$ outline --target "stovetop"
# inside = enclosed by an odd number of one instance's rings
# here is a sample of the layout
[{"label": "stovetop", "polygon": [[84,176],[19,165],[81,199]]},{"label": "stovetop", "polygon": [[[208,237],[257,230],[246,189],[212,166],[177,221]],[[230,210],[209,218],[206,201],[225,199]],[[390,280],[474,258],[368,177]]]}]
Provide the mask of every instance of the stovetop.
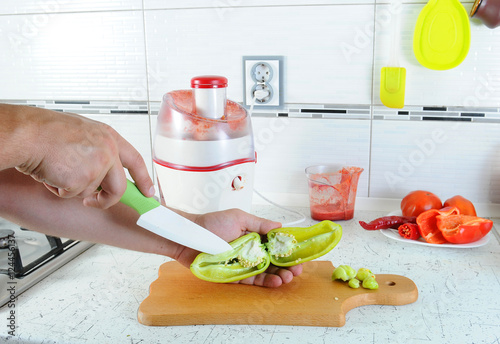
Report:
[{"label": "stovetop", "polygon": [[51,273],[56,270],[93,245],[92,243],[71,240],[66,238],[61,238],[45,235],[32,230],[24,229],[0,217],[0,308],[10,302],[14,302],[18,295]]}]

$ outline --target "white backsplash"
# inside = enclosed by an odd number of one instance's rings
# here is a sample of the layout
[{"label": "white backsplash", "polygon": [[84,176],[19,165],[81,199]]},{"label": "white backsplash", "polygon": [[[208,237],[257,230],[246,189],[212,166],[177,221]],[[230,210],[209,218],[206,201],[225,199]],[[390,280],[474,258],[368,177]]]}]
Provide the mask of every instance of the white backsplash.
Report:
[{"label": "white backsplash", "polygon": [[8,15],[1,16],[0,25],[0,54],[2,82],[0,88],[0,99],[61,100],[147,100],[147,86],[142,13],[138,11],[121,11],[119,12],[82,12],[58,14]]},{"label": "white backsplash", "polygon": [[90,11],[94,12],[99,11],[114,11],[131,10],[142,10],[142,0],[115,0],[111,1],[91,0],[14,0],[2,0],[0,7],[0,14],[44,14],[74,12],[85,12]]},{"label": "white backsplash", "polygon": [[[370,104],[371,92],[373,46],[371,39],[360,53],[344,56],[341,47],[354,40],[355,32],[340,28],[361,26],[373,20],[374,5],[345,6],[309,6],[267,7],[265,11],[258,7],[242,8],[233,8],[222,17],[212,8],[185,10],[162,10],[146,12],[146,40],[151,52],[148,56],[148,63],[165,80],[150,87],[151,99],[159,99],[165,90],[189,87],[187,75],[210,74],[224,74],[229,80],[228,96],[236,101],[243,102],[242,55],[285,55],[285,102],[290,103],[315,103]],[[169,37],[167,32],[176,32],[175,36]]]},{"label": "white backsplash", "polygon": [[[221,74],[229,79],[228,97],[236,101],[243,101],[242,55],[284,55],[285,108],[277,111],[255,111],[253,123],[258,158],[255,187],[263,194],[304,194],[308,191],[303,169],[309,165],[324,163],[342,163],[364,167],[358,190],[359,197],[398,198],[415,189],[427,189],[445,198],[459,193],[474,201],[500,203],[500,68],[500,28],[491,30],[475,19],[471,21],[471,49],[462,65],[448,71],[435,71],[424,68],[417,61],[412,52],[413,29],[419,13],[426,1],[405,1],[402,10],[399,61],[407,70],[406,107],[400,111],[383,107],[379,98],[380,69],[387,64],[392,27],[387,18],[389,0],[323,1],[283,0],[263,1],[191,0],[182,1],[136,0],[107,2],[54,0],[40,1],[7,1],[0,3],[0,101],[33,105],[83,114],[110,124],[142,153],[152,175],[151,150],[151,132],[162,95],[171,90],[188,88],[190,77],[203,74]],[[464,8],[469,12],[473,1],[463,1]]]}]

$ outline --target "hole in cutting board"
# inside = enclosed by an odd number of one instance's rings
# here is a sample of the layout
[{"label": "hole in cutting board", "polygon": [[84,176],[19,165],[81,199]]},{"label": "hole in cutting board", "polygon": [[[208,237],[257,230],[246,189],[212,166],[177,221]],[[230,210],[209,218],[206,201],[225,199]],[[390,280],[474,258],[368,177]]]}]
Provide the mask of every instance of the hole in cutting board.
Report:
[{"label": "hole in cutting board", "polygon": [[386,281],[385,284],[389,286],[395,286],[396,284],[396,282],[392,281]]}]

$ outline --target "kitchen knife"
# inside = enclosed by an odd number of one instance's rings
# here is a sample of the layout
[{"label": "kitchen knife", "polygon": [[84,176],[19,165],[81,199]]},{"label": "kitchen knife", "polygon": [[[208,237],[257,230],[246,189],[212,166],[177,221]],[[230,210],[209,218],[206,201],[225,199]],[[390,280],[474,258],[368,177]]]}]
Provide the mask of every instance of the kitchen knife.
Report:
[{"label": "kitchen knife", "polygon": [[163,206],[153,198],[146,198],[131,181],[127,180],[127,187],[125,192],[120,201],[138,212],[140,216],[137,222],[138,225],[154,233],[167,239],[202,252],[213,254],[217,254],[233,249],[230,245],[220,237],[169,209]]}]

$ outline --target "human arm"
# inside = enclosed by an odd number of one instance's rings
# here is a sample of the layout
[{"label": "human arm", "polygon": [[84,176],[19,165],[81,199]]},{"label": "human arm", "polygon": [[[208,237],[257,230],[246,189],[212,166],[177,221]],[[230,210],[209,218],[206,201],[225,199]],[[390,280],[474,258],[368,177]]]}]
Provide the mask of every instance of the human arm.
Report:
[{"label": "human arm", "polygon": [[[168,256],[188,267],[198,252],[165,239],[136,225],[138,214],[123,204],[119,203],[106,210],[84,206],[77,198],[62,199],[46,191],[43,186],[27,176],[12,169],[0,171],[0,216],[28,228],[50,235],[106,244],[132,250]],[[198,215],[182,213],[183,215],[217,234],[227,241],[232,241],[248,231],[256,231],[262,234],[281,225],[279,223],[256,217],[239,210],[229,210],[227,211]],[[239,282],[241,283],[273,287],[289,282],[302,271],[301,265],[288,269],[272,267],[267,272]]]},{"label": "human arm", "polygon": [[[30,176],[35,180],[44,184],[49,191],[62,198],[81,197],[85,205],[106,209],[118,202],[126,189],[126,178],[123,167],[127,168],[142,193],[151,197],[154,193],[153,185],[141,155],[122,137],[108,125],[78,115],[59,112],[27,106],[0,104],[0,170],[15,168],[19,171]],[[99,186],[101,191],[96,191]]]}]

